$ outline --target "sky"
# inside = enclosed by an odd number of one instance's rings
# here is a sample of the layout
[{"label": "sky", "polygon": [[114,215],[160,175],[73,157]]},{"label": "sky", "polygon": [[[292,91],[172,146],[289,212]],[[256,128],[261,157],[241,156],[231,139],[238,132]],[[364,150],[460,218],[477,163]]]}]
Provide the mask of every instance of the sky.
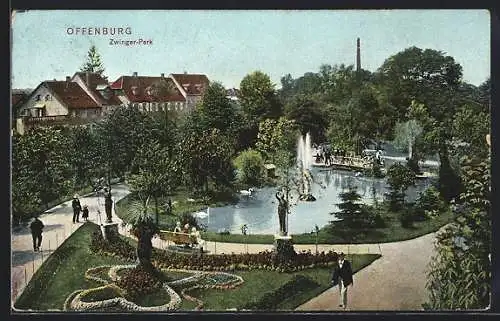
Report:
[{"label": "sky", "polygon": [[[361,64],[363,69],[374,71],[389,57],[411,46],[438,50],[453,57],[463,68],[463,80],[478,86],[490,76],[490,13],[486,10],[317,10],[312,11],[294,10],[242,10],[236,11],[196,10],[126,11],[112,10],[64,10],[50,11],[32,10],[16,13],[13,19],[11,48],[12,52],[12,88],[34,88],[44,80],[64,80],[66,76],[72,76],[83,64],[90,46],[95,45],[102,58],[106,75],[112,82],[122,75],[138,74],[148,76],[184,72],[206,74],[210,80],[220,82],[227,88],[238,87],[244,76],[256,70],[266,72],[279,89],[281,77],[289,73],[296,79],[307,72],[318,72],[321,64],[356,64],[356,38],[361,38]],[[101,35],[77,34],[77,28],[84,28],[101,29]],[[103,28],[115,29],[115,35],[103,35]],[[126,46],[121,42],[134,40],[137,44]],[[124,34],[117,35],[118,28],[124,28]],[[110,44],[111,39],[121,44]]]}]

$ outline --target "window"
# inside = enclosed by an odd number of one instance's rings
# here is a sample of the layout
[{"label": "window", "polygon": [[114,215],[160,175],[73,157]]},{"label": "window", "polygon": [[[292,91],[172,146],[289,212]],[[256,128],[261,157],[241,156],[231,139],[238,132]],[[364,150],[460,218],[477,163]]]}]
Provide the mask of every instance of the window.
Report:
[{"label": "window", "polygon": [[35,98],[36,101],[40,101],[41,99],[41,95],[37,95]]},{"label": "window", "polygon": [[45,97],[45,101],[50,101],[51,99],[51,97],[48,93]]}]

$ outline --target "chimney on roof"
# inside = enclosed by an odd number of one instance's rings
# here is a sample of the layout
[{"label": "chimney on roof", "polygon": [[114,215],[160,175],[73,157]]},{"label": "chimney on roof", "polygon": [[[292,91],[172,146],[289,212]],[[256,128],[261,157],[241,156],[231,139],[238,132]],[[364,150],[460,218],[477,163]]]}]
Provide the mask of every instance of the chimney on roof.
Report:
[{"label": "chimney on roof", "polygon": [[66,84],[65,88],[67,89],[71,80],[71,77],[70,76],[66,76],[66,82],[65,86]]},{"label": "chimney on roof", "polygon": [[184,71],[184,74],[187,74],[187,71]]},{"label": "chimney on roof", "polygon": [[86,71],[86,84],[89,88],[90,86],[90,71]]},{"label": "chimney on roof", "polygon": [[133,72],[133,77],[137,77],[138,75],[138,73],[137,72]]},{"label": "chimney on roof", "polygon": [[164,76],[164,73],[161,73],[161,77],[163,80]]}]

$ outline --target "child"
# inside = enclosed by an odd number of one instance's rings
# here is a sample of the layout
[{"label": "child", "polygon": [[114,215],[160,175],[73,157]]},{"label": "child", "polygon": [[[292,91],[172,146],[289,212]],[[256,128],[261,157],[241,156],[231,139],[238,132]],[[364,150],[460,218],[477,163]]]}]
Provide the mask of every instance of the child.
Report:
[{"label": "child", "polygon": [[89,212],[88,207],[89,206],[85,205],[83,207],[82,214],[82,218],[86,221],[88,221]]}]

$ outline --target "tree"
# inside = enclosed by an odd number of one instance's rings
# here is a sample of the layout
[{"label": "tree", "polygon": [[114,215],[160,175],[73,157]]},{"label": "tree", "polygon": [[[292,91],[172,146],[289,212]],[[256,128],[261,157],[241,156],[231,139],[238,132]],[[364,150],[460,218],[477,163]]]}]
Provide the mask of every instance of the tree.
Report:
[{"label": "tree", "polygon": [[200,106],[201,115],[206,119],[206,123],[209,128],[217,128],[224,134],[230,134],[235,129],[232,124],[236,121],[237,113],[235,108],[230,101],[226,96],[226,90],[220,83],[212,82],[206,90],[203,95]]},{"label": "tree", "polygon": [[138,169],[132,167],[135,155],[142,145],[154,140],[155,132],[155,122],[151,120],[151,116],[140,111],[134,107],[123,107],[115,110],[101,123],[99,123],[97,131],[99,136],[100,147],[103,157],[103,166],[106,172],[106,177],[108,177],[108,184],[111,176],[124,176],[129,171],[136,173]]},{"label": "tree", "polygon": [[[366,226],[368,222],[368,213],[364,210],[363,205],[360,201],[362,196],[357,192],[357,187],[350,182],[349,183],[347,191],[341,192],[339,195],[342,202],[338,204],[339,211],[331,213],[337,217],[340,221],[340,225],[350,228],[361,228]],[[332,223],[335,225],[339,224],[339,222],[333,221]]]},{"label": "tree", "polygon": [[396,146],[404,150],[408,150],[408,158],[411,159],[413,158],[413,150],[415,142],[417,138],[422,132],[422,128],[415,119],[411,119],[403,123],[397,123],[395,129],[395,137],[394,142]]},{"label": "tree", "polygon": [[491,166],[489,157],[485,159],[473,159],[469,157],[464,157],[462,174],[465,185],[465,191],[459,196],[466,209],[456,214],[456,220],[437,236],[436,255],[431,259],[427,287],[430,293],[429,302],[424,306],[428,309],[484,309],[490,304],[491,276],[491,210],[490,206],[491,192],[491,175],[490,170]]},{"label": "tree", "polygon": [[129,174],[128,179],[132,191],[139,195],[143,199],[153,198],[155,202],[156,225],[159,221],[159,216],[158,199],[163,196],[171,194],[175,190],[178,185],[180,178],[178,173],[180,172],[179,168],[180,166],[174,156],[169,154],[169,152],[166,148],[161,146],[159,142],[152,141],[141,148],[136,155],[134,162],[138,169],[138,174]]},{"label": "tree", "polygon": [[403,205],[405,197],[406,190],[411,186],[415,185],[415,174],[406,166],[399,163],[394,163],[389,169],[387,173],[387,182],[389,186],[390,191],[388,196],[390,203],[390,207],[392,211],[397,211],[401,209]]},{"label": "tree", "polygon": [[[388,93],[390,104],[396,107],[398,119],[402,121],[411,118],[417,119],[423,127],[424,141],[428,148],[438,153],[440,158],[439,189],[444,199],[448,201],[457,196],[461,187],[459,177],[450,166],[448,144],[451,139],[451,121],[459,104],[459,91],[462,75],[462,68],[451,56],[447,56],[442,52],[430,49],[423,50],[416,47],[411,47],[388,58],[378,70],[378,83]],[[407,112],[410,105],[410,113]]]},{"label": "tree", "polygon": [[132,227],[131,232],[138,239],[136,252],[138,264],[141,268],[148,272],[152,273],[156,270],[151,261],[152,250],[153,248],[152,241],[152,237],[159,232],[159,228],[154,222],[152,216],[149,214],[148,209],[149,197],[140,201],[131,204],[128,209],[131,216],[130,223]]},{"label": "tree", "polygon": [[302,94],[296,96],[286,105],[285,110],[286,117],[291,120],[293,120],[300,130],[302,135],[310,133],[314,142],[320,143],[325,141],[325,134],[327,126],[328,126],[326,114],[319,106],[317,102]]},{"label": "tree", "polygon": [[265,174],[264,161],[260,153],[255,150],[249,149],[242,152],[238,155],[234,161],[234,166],[238,171],[237,178],[240,183],[244,185],[251,186],[260,186],[264,180]]},{"label": "tree", "polygon": [[80,71],[83,72],[87,72],[96,73],[102,76],[105,70],[102,63],[100,54],[99,54],[95,45],[92,45],[89,50],[87,54],[87,59],[85,63],[81,66]]},{"label": "tree", "polygon": [[214,182],[216,189],[227,187],[231,185],[234,178],[234,170],[231,159],[234,154],[233,146],[226,136],[222,135],[219,129],[214,128],[207,131],[206,121],[199,111],[193,111],[187,118],[181,129],[181,135],[178,145],[181,157],[181,162],[183,170],[183,174],[186,184],[199,191],[201,186],[201,191],[205,193],[209,192],[209,183]]},{"label": "tree", "polygon": [[72,169],[70,165],[70,159],[75,156],[75,150],[73,150],[68,138],[61,130],[48,127],[42,127],[31,130],[23,135],[14,135],[13,139],[12,162],[12,202],[13,214],[16,219],[25,219],[48,207],[49,203],[68,194],[74,186]]},{"label": "tree", "polygon": [[260,71],[256,71],[245,76],[242,80],[240,84],[239,100],[242,108],[249,122],[256,125],[265,118],[275,118],[281,115],[281,107],[275,93],[275,86],[271,81],[268,75]]},{"label": "tree", "polygon": [[79,126],[70,128],[66,133],[69,137],[71,150],[75,151],[76,157],[70,157],[69,159],[71,168],[74,174],[74,181],[76,186],[88,185],[92,185],[93,179],[102,177],[103,173],[100,164],[102,164],[102,154],[99,148],[99,143],[97,134],[92,128],[91,126]]},{"label": "tree", "polygon": [[266,160],[275,161],[278,151],[285,151],[292,154],[296,146],[297,130],[294,121],[288,119],[284,117],[281,117],[277,120],[271,119],[267,119],[259,123],[258,139],[256,145],[256,149],[264,155]]}]

